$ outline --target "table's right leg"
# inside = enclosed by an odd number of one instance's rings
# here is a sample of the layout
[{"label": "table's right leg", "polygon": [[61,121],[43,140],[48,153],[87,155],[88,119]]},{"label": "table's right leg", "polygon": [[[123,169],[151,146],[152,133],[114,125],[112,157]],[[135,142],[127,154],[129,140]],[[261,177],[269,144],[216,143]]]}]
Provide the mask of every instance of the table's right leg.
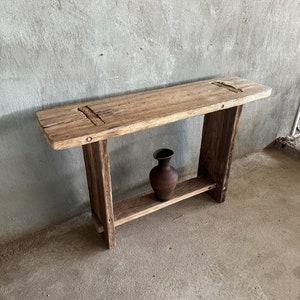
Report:
[{"label": "table's right leg", "polygon": [[217,187],[208,192],[212,198],[213,198],[218,202],[224,202],[226,194],[229,174],[235,137],[237,132],[238,124],[240,116],[242,110],[242,106],[235,107],[215,112],[205,115],[202,137],[198,173],[198,175],[206,175],[217,183]]}]

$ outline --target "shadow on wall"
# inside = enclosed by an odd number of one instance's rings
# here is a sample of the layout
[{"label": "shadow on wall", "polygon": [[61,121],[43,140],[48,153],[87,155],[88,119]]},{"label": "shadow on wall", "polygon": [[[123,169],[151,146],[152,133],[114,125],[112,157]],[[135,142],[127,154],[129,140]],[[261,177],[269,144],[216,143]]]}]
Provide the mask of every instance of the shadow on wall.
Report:
[{"label": "shadow on wall", "polygon": [[51,223],[74,215],[82,211],[88,204],[87,189],[85,179],[85,174],[81,152],[80,148],[70,150],[58,151],[53,151],[43,137],[37,125],[35,117],[35,110],[28,110],[4,116],[0,120],[1,135],[0,154],[0,185],[1,195],[0,226],[1,230],[0,239],[12,234],[35,230]]}]

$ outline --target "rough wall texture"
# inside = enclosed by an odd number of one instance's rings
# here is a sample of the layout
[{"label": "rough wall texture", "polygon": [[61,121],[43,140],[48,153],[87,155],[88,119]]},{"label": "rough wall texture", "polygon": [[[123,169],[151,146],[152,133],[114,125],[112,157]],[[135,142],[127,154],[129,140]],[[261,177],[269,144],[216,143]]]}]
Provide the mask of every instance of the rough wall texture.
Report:
[{"label": "rough wall texture", "polygon": [[[0,128],[1,132],[0,157],[0,240],[10,239],[19,234],[33,231],[78,213],[89,205],[81,149],[52,151],[37,128],[34,114],[36,110],[83,99],[108,96],[121,93],[221,75],[235,74],[273,87],[273,95],[267,100],[252,103],[244,107],[235,149],[235,157],[261,149],[277,137],[289,133],[299,100],[300,84],[299,66],[300,62],[300,4],[299,0],[281,1],[240,0],[236,1],[188,1],[154,0],[102,1],[56,0],[0,1]],[[114,194],[116,200],[144,189],[150,168],[155,164],[152,158],[152,152],[163,145],[173,148],[176,154],[173,164],[183,176],[195,172],[200,140],[202,117],[110,140]]]}]

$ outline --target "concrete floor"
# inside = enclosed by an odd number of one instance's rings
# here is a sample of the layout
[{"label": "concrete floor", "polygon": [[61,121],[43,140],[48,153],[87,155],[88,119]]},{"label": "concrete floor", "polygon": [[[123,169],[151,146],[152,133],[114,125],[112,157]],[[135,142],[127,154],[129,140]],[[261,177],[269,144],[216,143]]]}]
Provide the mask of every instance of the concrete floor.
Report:
[{"label": "concrete floor", "polygon": [[88,213],[40,233],[0,247],[0,299],[189,299],[286,299],[300,299],[300,161],[273,149],[250,155],[233,163],[227,198],[224,204],[216,204],[206,195],[201,195],[119,227],[117,231],[117,248],[111,251],[105,250],[102,238],[93,230]]}]

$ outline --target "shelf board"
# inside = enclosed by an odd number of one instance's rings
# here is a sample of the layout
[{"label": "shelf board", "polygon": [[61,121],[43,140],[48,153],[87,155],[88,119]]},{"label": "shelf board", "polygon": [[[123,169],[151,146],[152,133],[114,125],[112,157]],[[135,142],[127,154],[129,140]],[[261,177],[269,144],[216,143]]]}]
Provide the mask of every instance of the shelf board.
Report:
[{"label": "shelf board", "polygon": [[[154,193],[147,194],[142,196],[139,196],[122,201],[114,205],[114,225],[118,226],[151,213],[196,195],[203,193],[216,187],[216,183],[210,179],[204,176],[200,176],[185,181],[177,184],[173,197],[169,200],[164,202],[159,201],[155,198]],[[95,224],[98,232],[103,232],[103,228],[97,221],[94,217],[93,220]]]}]

